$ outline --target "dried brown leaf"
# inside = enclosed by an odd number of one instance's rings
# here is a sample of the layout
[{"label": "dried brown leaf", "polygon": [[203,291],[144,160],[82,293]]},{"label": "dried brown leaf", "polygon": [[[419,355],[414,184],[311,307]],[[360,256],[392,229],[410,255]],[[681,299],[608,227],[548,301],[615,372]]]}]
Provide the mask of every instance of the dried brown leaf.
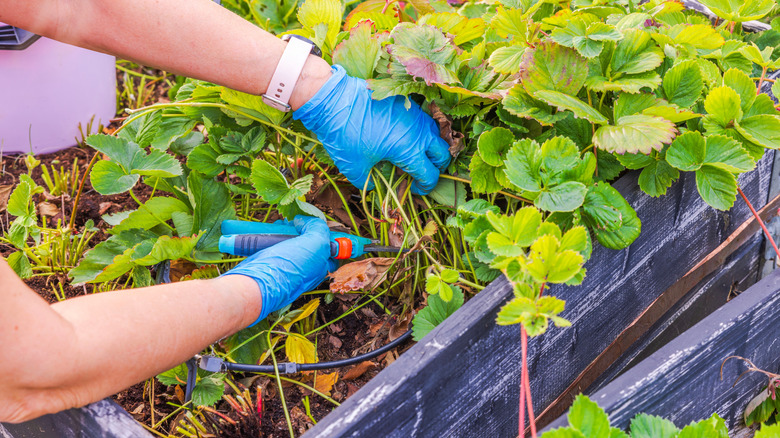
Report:
[{"label": "dried brown leaf", "polygon": [[178,282],[185,276],[192,274],[195,269],[197,269],[197,265],[192,262],[185,260],[178,259],[170,262],[170,267],[169,274],[171,282]]},{"label": "dried brown leaf", "polygon": [[441,110],[435,103],[431,103],[429,107],[433,119],[438,123],[440,130],[440,136],[448,143],[450,155],[454,158],[464,149],[465,145],[464,140],[465,136],[452,128],[452,119],[441,111]]},{"label": "dried brown leaf", "polygon": [[330,335],[328,338],[328,341],[334,348],[339,349],[341,348],[343,344],[341,340],[338,337]]},{"label": "dried brown leaf", "polygon": [[185,401],[185,394],[183,390],[180,385],[176,385],[174,389],[175,395],[179,402],[183,404]]},{"label": "dried brown leaf", "polygon": [[414,317],[414,312],[410,312],[402,319],[401,319],[392,326],[391,326],[388,337],[389,341],[393,341],[402,335],[409,330],[409,325]]},{"label": "dried brown leaf", "polygon": [[338,372],[334,372],[329,374],[323,374],[317,375],[314,387],[317,390],[329,396],[333,387],[338,380]]},{"label": "dried brown leaf", "polygon": [[371,289],[385,279],[387,271],[395,259],[391,258],[371,258],[349,263],[342,266],[337,270],[328,276],[333,279],[330,285],[330,291],[342,293],[347,292],[364,289]]},{"label": "dried brown leaf", "polygon": [[111,207],[116,205],[118,205],[112,202],[101,202],[99,205],[99,215],[103,215],[109,211]]},{"label": "dried brown leaf", "polygon": [[12,185],[0,185],[0,212],[6,211],[8,201],[11,193],[12,193],[14,186]]},{"label": "dried brown leaf", "polygon": [[377,364],[371,361],[363,361],[349,370],[342,378],[343,381],[356,379],[360,377],[367,372],[376,368]]},{"label": "dried brown leaf", "polygon": [[38,211],[41,216],[54,217],[60,213],[60,209],[55,204],[45,201],[38,204]]}]

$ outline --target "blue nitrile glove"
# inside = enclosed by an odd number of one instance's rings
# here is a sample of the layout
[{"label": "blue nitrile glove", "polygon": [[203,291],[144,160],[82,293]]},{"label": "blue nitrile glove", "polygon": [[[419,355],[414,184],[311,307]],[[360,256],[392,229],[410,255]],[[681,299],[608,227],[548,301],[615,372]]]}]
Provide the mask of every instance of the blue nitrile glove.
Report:
[{"label": "blue nitrile glove", "polygon": [[[315,133],[343,175],[358,188],[363,188],[373,166],[383,160],[391,162],[413,177],[412,193],[427,194],[436,186],[440,172],[451,162],[447,143],[440,137],[439,128],[434,120],[413,103],[408,111],[404,106],[405,98],[399,95],[381,100],[374,100],[365,80],[348,76],[341,66],[335,64],[332,68],[333,75],[310,100],[293,113],[293,117],[303,123],[305,127]],[[370,180],[367,188],[372,189],[374,185]]]},{"label": "blue nitrile glove", "polygon": [[301,294],[314,288],[324,280],[328,272],[334,271],[337,265],[330,255],[330,230],[324,221],[318,218],[298,215],[292,223],[301,236],[284,241],[251,256],[223,275],[245,275],[255,280],[259,286],[262,299],[261,313],[258,318],[251,326],[266,318],[269,314],[290,304],[298,298]]}]

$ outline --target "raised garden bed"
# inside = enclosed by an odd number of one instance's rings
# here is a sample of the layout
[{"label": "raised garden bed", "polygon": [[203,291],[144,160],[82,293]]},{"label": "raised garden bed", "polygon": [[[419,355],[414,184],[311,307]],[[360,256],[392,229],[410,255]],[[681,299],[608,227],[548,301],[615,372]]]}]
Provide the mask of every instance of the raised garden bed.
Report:
[{"label": "raised garden bed", "polygon": [[[514,293],[506,280],[499,279],[479,294],[308,432],[305,437],[396,436],[516,436],[520,371],[519,329],[494,325],[497,312]],[[719,246],[741,224],[751,217],[747,207],[740,205],[725,213],[714,212],[697,196],[693,179],[684,179],[671,187],[668,196],[656,199],[647,197],[636,187],[637,174],[628,174],[614,184],[635,207],[643,223],[643,233],[631,247],[618,252],[598,246],[588,264],[588,275],[582,286],[556,288],[551,292],[570,303],[562,316],[572,321],[573,328],[556,330],[529,341],[530,370],[535,412],[544,412],[572,383],[662,292],[671,287],[702,259]],[[745,175],[741,183],[754,205],[765,205],[767,198],[772,159],[770,153],[755,172]],[[748,243],[742,247],[746,257],[757,259],[760,249],[753,239],[759,235],[754,229]],[[751,264],[743,287],[755,281],[759,265]],[[573,391],[555,406],[563,413],[578,391]],[[733,266],[726,263],[710,276],[729,274]],[[695,296],[699,281],[690,282],[686,285]],[[665,321],[658,315],[660,325]]]},{"label": "raised garden bed", "polygon": [[[735,385],[736,380],[747,368],[741,361],[731,360],[723,365],[722,380],[720,374],[722,362],[729,356],[737,355],[750,359],[757,367],[774,372],[780,368],[780,345],[777,341],[777,334],[780,330],[780,316],[776,310],[780,302],[780,271],[775,271],[614,380],[590,397],[608,412],[611,425],[625,429],[633,416],[639,413],[647,413],[671,419],[675,424],[683,425],[706,418],[715,412],[725,419],[732,437],[752,436],[753,430],[745,428],[742,419],[748,401],[757,394],[766,383],[766,377],[757,373],[744,375]],[[562,417],[552,423],[548,429],[565,425],[566,419]]]}]

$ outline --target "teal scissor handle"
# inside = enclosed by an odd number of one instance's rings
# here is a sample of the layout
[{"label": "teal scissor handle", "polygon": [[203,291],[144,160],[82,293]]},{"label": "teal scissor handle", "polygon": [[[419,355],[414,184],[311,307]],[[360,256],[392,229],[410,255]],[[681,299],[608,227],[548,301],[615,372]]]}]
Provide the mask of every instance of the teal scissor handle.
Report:
[{"label": "teal scissor handle", "polygon": [[[294,226],[280,222],[276,223],[266,223],[231,220],[222,221],[221,227],[222,235],[219,241],[219,250],[224,253],[242,256],[247,256],[287,239],[284,236],[294,237],[298,235],[297,231]],[[371,239],[357,236],[347,233],[331,231],[331,240],[332,256],[337,259],[355,258],[365,254],[365,246],[374,243]]]},{"label": "teal scissor handle", "polygon": [[252,222],[236,220],[224,220],[221,224],[221,235],[228,235],[255,234],[263,234],[286,235],[297,236],[298,232],[293,225],[280,221],[273,223]]}]

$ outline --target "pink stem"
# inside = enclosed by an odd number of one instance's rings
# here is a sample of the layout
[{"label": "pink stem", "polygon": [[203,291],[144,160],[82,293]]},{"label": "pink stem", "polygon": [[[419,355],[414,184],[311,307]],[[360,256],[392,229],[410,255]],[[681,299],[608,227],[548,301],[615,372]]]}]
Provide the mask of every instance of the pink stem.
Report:
[{"label": "pink stem", "polygon": [[777,246],[774,240],[766,227],[763,221],[742,190],[738,186],[738,191],[756,219],[763,230],[767,238],[771,244],[776,253],[778,257],[777,261],[780,261],[780,251]]},{"label": "pink stem", "polygon": [[523,368],[522,372],[523,386],[525,387],[527,404],[531,434],[531,438],[537,438],[534,412],[533,411],[529,376],[527,362],[527,334],[523,326],[521,330],[521,338],[522,352]]}]

